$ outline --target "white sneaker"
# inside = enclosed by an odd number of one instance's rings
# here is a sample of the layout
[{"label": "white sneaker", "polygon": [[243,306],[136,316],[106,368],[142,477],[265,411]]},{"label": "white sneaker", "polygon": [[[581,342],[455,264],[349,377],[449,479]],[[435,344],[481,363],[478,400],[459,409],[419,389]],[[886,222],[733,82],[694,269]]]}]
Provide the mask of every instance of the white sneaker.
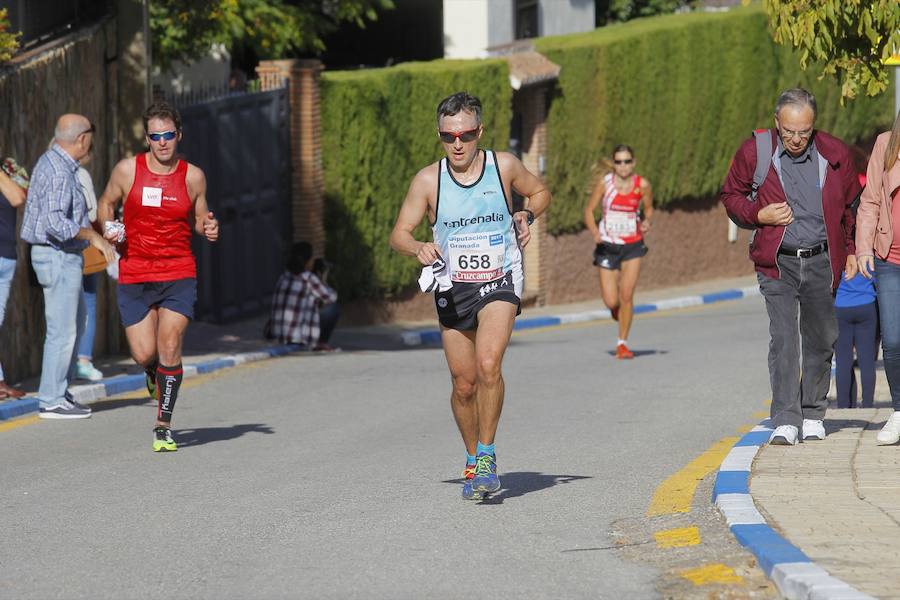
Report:
[{"label": "white sneaker", "polygon": [[799,433],[798,427],[791,425],[783,425],[777,427],[770,436],[769,443],[775,445],[793,445],[797,444]]},{"label": "white sneaker", "polygon": [[877,445],[892,445],[900,441],[900,411],[894,411],[888,419],[881,431],[877,435]]},{"label": "white sneaker", "polygon": [[823,420],[804,419],[802,425],[802,440],[824,440],[826,436]]}]

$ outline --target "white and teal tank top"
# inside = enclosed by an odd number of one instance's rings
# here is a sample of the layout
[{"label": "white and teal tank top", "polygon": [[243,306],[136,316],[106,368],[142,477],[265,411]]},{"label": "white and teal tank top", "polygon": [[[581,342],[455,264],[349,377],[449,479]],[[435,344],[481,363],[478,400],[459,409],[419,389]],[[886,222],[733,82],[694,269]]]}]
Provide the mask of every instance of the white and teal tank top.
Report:
[{"label": "white and teal tank top", "polygon": [[462,185],[455,180],[445,158],[439,162],[439,179],[433,237],[450,269],[450,277],[453,282],[481,284],[501,278],[511,271],[516,294],[521,298],[523,282],[522,258],[510,209],[502,183],[495,152],[484,151],[484,164],[480,178],[470,185]]}]

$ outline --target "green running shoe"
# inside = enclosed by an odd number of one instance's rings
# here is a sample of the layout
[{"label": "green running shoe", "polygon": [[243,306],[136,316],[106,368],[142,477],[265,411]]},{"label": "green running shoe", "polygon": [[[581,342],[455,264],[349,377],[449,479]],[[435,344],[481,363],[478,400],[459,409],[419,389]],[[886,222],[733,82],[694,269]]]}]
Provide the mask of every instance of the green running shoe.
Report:
[{"label": "green running shoe", "polygon": [[177,445],[172,437],[170,428],[160,426],[154,427],[154,437],[153,448],[154,452],[172,452],[177,451]]},{"label": "green running shoe", "polygon": [[156,367],[154,367],[145,369],[145,379],[146,387],[150,396],[153,398],[156,398]]},{"label": "green running shoe", "polygon": [[476,459],[475,473],[472,482],[472,488],[474,492],[482,494],[497,492],[501,486],[499,477],[497,474],[497,468],[495,456],[490,454],[479,454]]}]

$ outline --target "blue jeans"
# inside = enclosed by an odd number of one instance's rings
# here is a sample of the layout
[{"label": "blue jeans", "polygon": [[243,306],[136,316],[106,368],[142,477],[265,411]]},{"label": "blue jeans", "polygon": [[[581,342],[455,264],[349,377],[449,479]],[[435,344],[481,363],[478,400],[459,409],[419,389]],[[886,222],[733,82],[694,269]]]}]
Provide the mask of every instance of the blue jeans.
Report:
[{"label": "blue jeans", "polygon": [[885,372],[891,393],[893,411],[900,411],[900,266],[876,258],[875,263],[876,286],[882,337],[883,359]]},{"label": "blue jeans", "polygon": [[857,404],[857,395],[853,365],[855,349],[860,371],[862,397],[861,408],[873,408],[875,380],[875,360],[878,325],[878,313],[875,301],[868,304],[848,307],[836,307],[839,334],[835,347],[835,370],[837,401],[838,408],[855,408]]},{"label": "blue jeans", "polygon": [[83,276],[82,293],[82,297],[84,302],[85,314],[83,318],[80,314],[78,319],[84,323],[84,331],[79,340],[77,353],[79,358],[92,359],[96,328],[97,281],[100,273],[96,273]]},{"label": "blue jeans", "polygon": [[81,253],[67,253],[45,246],[34,245],[31,249],[32,266],[44,293],[46,332],[38,397],[41,407],[51,407],[62,403],[65,399],[70,373],[74,372],[76,356],[75,351],[78,336],[83,330],[83,323],[77,319],[79,312],[84,310],[83,300],[81,295],[83,260]]},{"label": "blue jeans", "polygon": [[[2,257],[0,257],[0,326],[4,323],[5,310],[11,287],[12,281],[14,276],[16,264],[16,260]],[[0,365],[0,381],[4,380],[2,365]]]}]

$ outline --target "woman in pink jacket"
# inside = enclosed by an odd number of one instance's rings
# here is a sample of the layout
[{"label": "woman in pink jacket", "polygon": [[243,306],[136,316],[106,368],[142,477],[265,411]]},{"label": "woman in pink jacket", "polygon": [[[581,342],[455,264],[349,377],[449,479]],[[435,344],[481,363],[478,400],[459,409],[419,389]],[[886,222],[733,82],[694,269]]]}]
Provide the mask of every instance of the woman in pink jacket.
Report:
[{"label": "woman in pink jacket", "polygon": [[892,445],[900,441],[900,192],[900,114],[898,114],[891,131],[880,134],[877,139],[867,168],[867,185],[862,194],[857,216],[856,248],[860,272],[866,277],[871,278],[874,272],[877,277],[877,295],[881,323],[884,366],[891,392],[893,412],[877,436],[877,444],[882,445]]}]

